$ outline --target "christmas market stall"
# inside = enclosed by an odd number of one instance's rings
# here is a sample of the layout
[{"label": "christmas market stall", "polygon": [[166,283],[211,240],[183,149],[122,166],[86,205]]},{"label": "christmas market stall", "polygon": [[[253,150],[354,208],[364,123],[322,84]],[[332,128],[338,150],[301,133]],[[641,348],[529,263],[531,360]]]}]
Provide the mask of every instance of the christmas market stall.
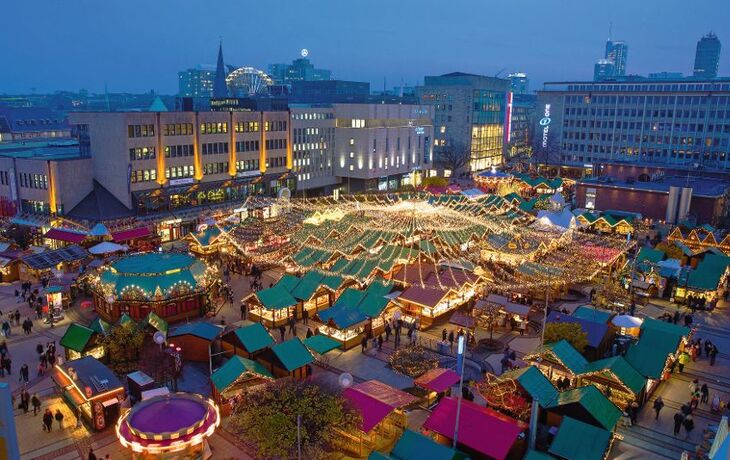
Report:
[{"label": "christmas market stall", "polygon": [[649,318],[644,318],[641,328],[638,342],[631,345],[625,355],[626,361],[643,376],[647,378],[646,397],[650,396],[660,382],[669,378],[672,369],[689,340],[690,332],[688,328],[662,321]]},{"label": "christmas market stall", "polygon": [[221,421],[218,407],[213,401],[192,393],[173,393],[157,396],[140,402],[120,417],[116,425],[116,434],[121,444],[130,451],[132,459],[138,460],[180,458],[210,458],[211,454],[206,439],[212,436]]},{"label": "christmas market stall", "polygon": [[538,347],[524,356],[523,360],[534,365],[553,382],[563,378],[568,378],[573,385],[577,380],[577,377],[583,372],[588,363],[586,359],[565,339]]},{"label": "christmas market stall", "polygon": [[349,402],[362,416],[362,426],[355,432],[338,431],[340,436],[337,442],[338,447],[348,453],[363,457],[396,439],[408,425],[407,417],[404,410],[418,401],[417,397],[376,380],[370,380],[345,389],[342,394]]},{"label": "christmas market stall", "polygon": [[[453,442],[458,412],[459,427],[457,443],[457,448],[474,458],[488,458],[498,460],[503,460],[507,458],[521,458],[527,447],[524,439],[519,439],[521,434],[527,429],[527,425],[495,411],[467,400],[460,401],[461,408],[457,411],[457,399],[453,397],[447,397],[442,399],[423,425],[423,430],[428,434],[432,434],[438,443],[450,446]],[[489,432],[489,436],[484,435]]]},{"label": "christmas market stall", "polygon": [[429,437],[406,428],[389,455],[377,451],[372,452],[367,460],[416,460],[420,459],[425,460],[468,460],[468,457],[461,453],[456,451],[450,447],[439,444]]},{"label": "christmas market stall", "polygon": [[288,323],[289,318],[293,315],[298,303],[298,302],[287,289],[286,285],[280,281],[276,285],[250,294],[243,298],[242,302],[245,303],[249,313],[249,318],[253,321],[259,322],[269,328],[274,328]]},{"label": "christmas market stall", "polygon": [[624,411],[633,401],[641,405],[644,400],[647,379],[629,364],[624,357],[619,355],[599,360],[588,364],[579,377],[579,384],[592,384],[598,388],[615,404]]},{"label": "christmas market stall", "polygon": [[224,416],[229,415],[236,404],[244,400],[246,394],[272,379],[273,375],[260,363],[235,355],[211,374],[211,380],[213,397],[220,406]]},{"label": "christmas market stall", "polygon": [[172,343],[181,348],[182,358],[187,361],[204,362],[208,364],[218,350],[218,340],[223,332],[223,327],[206,322],[197,322],[195,323],[188,323],[177,327],[169,331],[167,335],[168,342]]},{"label": "christmas market stall", "polygon": [[124,397],[124,387],[122,383],[110,369],[92,356],[86,356],[81,358],[64,362],[55,366],[51,377],[60,390],[64,399],[71,407],[73,412],[81,415],[82,419],[95,430],[100,431],[113,424],[119,415],[121,401]]},{"label": "christmas market stall", "polygon": [[137,226],[122,226],[116,227],[111,230],[111,236],[114,243],[127,245],[130,249],[140,251],[150,251],[162,240],[152,232],[151,232],[149,227],[139,225]]},{"label": "christmas market stall", "polygon": [[506,297],[495,294],[489,294],[486,299],[478,300],[475,305],[475,315],[479,315],[485,311],[489,312],[492,308],[496,307],[499,312],[499,318],[494,318],[500,326],[509,328],[509,330],[520,329],[518,330],[527,332],[527,325],[529,321],[529,315],[531,310],[531,306],[509,301]]},{"label": "christmas market stall", "polygon": [[425,279],[423,284],[415,283],[403,291],[395,301],[403,308],[404,316],[411,321],[416,321],[421,329],[426,329],[432,325],[439,319],[463,306],[473,298],[477,293],[475,280],[465,277],[459,277],[462,279],[449,279],[449,273],[444,273],[440,276],[433,272]]},{"label": "christmas market stall", "polygon": [[271,347],[275,342],[271,335],[261,323],[253,323],[233,330],[225,333],[221,339],[221,344],[223,351],[226,351],[228,355],[236,355],[253,360],[265,349]]},{"label": "christmas market stall", "polygon": [[180,253],[141,253],[127,256],[119,259],[104,268],[90,278],[96,311],[106,321],[115,322],[125,313],[133,319],[142,320],[152,313],[168,322],[174,322],[196,318],[207,313],[210,303],[210,290],[217,281],[217,271],[192,255]]},{"label": "christmas market stall", "polygon": [[266,349],[258,356],[257,361],[265,366],[275,378],[288,377],[295,379],[303,379],[307,377],[311,374],[311,364],[315,359],[311,353],[297,336],[284,342],[279,343],[271,347]]},{"label": "christmas market stall", "polygon": [[613,442],[613,435],[610,430],[603,429],[568,416],[563,418],[551,443],[548,451],[552,454],[564,459],[585,460],[605,460],[609,455]]},{"label": "christmas market stall", "polygon": [[583,332],[585,332],[588,343],[582,354],[588,359],[593,360],[605,356],[610,352],[613,342],[615,336],[616,328],[604,323],[585,320],[574,316],[561,313],[557,311],[551,311],[547,318],[547,324],[554,323],[565,323],[578,324]]},{"label": "christmas market stall", "polygon": [[66,360],[74,360],[86,356],[92,356],[98,359],[102,359],[106,353],[102,343],[102,335],[93,329],[81,325],[77,323],[71,323],[64,334],[59,343],[64,348]]},{"label": "christmas market stall", "polygon": [[297,306],[297,317],[302,318],[305,310],[309,318],[313,317],[319,311],[330,307],[339,293],[345,279],[337,275],[327,275],[317,270],[310,270],[301,278],[290,292],[293,297],[299,302]]},{"label": "christmas market stall", "polygon": [[191,252],[202,256],[206,256],[226,251],[229,247],[233,248],[228,238],[229,233],[235,228],[232,226],[226,226],[222,227],[218,225],[201,224],[196,232],[190,233],[184,237],[189,243],[189,248]]},{"label": "christmas market stall", "polygon": [[542,407],[550,406],[557,400],[558,391],[542,372],[534,366],[527,366],[506,372],[498,376],[488,373],[484,381],[477,383],[476,387],[478,392],[486,401],[488,406],[514,418],[526,422],[530,420],[532,404],[538,403]]},{"label": "christmas market stall", "polygon": [[78,273],[82,263],[89,255],[87,251],[77,245],[73,245],[62,248],[35,253],[21,257],[21,264],[19,268],[20,280],[38,282],[42,277],[52,275],[54,269],[59,273]]},{"label": "christmas market stall", "polygon": [[450,396],[452,387],[458,383],[460,379],[460,375],[450,369],[440,368],[436,368],[430,370],[413,380],[414,385],[422,389],[426,392],[425,398],[426,406],[429,407],[439,401],[443,396]]},{"label": "christmas market stall", "polygon": [[557,398],[550,404],[545,405],[547,412],[547,424],[551,426],[558,426],[563,419],[567,416],[612,432],[622,414],[621,410],[613,403],[594,385],[587,385],[560,392]]}]

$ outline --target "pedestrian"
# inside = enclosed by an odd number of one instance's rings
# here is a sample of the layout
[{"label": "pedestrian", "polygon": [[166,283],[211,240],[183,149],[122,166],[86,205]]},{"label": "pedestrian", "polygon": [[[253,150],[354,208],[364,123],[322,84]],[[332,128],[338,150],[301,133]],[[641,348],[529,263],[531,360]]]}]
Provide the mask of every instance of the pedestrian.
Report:
[{"label": "pedestrian", "polygon": [[711,340],[707,339],[708,340],[705,340],[704,346],[705,356],[709,358],[710,356],[710,352],[712,349],[713,344],[712,344]]},{"label": "pedestrian", "polygon": [[454,342],[455,339],[453,330],[449,332],[448,338],[450,345],[450,350],[453,350],[453,346]]},{"label": "pedestrian", "polygon": [[711,349],[709,353],[710,361],[710,366],[714,366],[718,352],[718,348],[713,344]]},{"label": "pedestrian", "polygon": [[93,448],[90,448],[87,460],[97,460],[97,458],[94,452],[93,453]]},{"label": "pedestrian", "polygon": [[21,402],[23,411],[27,414],[29,412],[30,400],[30,396],[29,392],[25,389],[23,389],[21,393]]},{"label": "pedestrian", "polygon": [[294,318],[295,317],[290,317],[288,321],[289,325],[289,331],[292,336],[296,335],[296,322]]},{"label": "pedestrian", "polygon": [[686,327],[690,327],[693,321],[693,318],[691,313],[687,313],[684,318],[684,322]]},{"label": "pedestrian", "polygon": [[31,399],[31,403],[33,407],[34,411],[34,417],[40,411],[41,403],[40,399],[38,398],[37,394],[34,393]]},{"label": "pedestrian", "polygon": [[241,320],[245,320],[246,319],[246,315],[247,309],[246,304],[243,302],[241,302],[240,307]]},{"label": "pedestrian", "polygon": [[678,369],[679,373],[682,373],[684,369],[685,364],[687,364],[691,359],[689,355],[684,351],[679,355],[678,360]]},{"label": "pedestrian", "polygon": [[362,352],[363,353],[366,351],[367,347],[367,337],[365,336],[363,336],[361,340],[361,344]]},{"label": "pedestrian", "polygon": [[281,342],[284,342],[285,339],[286,329],[284,325],[280,325],[279,328],[279,330],[281,338]]},{"label": "pedestrian", "polygon": [[637,424],[638,410],[638,404],[635,400],[629,405],[628,410],[629,416],[631,424],[631,426],[635,426]]},{"label": "pedestrian", "polygon": [[689,415],[684,419],[683,423],[686,433],[686,439],[690,439],[691,433],[694,428],[694,423],[693,419],[691,415]]},{"label": "pedestrian", "polygon": [[664,407],[664,403],[661,397],[657,397],[653,404],[653,408],[655,412],[655,420],[658,420],[659,414],[663,407]]},{"label": "pedestrian", "polygon": [[448,333],[446,328],[445,327],[442,331],[442,342],[446,342],[447,340],[447,335]]},{"label": "pedestrian", "polygon": [[386,323],[384,330],[385,334],[385,342],[388,342],[392,331],[392,329],[389,323]]},{"label": "pedestrian", "polygon": [[14,317],[16,325],[16,326],[20,326],[20,317],[21,315],[19,310],[17,308],[14,314]]},{"label": "pedestrian", "polygon": [[378,351],[382,351],[383,341],[382,335],[378,335],[377,342],[378,347]]},{"label": "pedestrian", "polygon": [[43,430],[50,433],[52,430],[53,417],[53,413],[51,412],[50,408],[47,408],[43,415],[42,421],[45,429]]},{"label": "pedestrian", "polygon": [[307,325],[308,323],[309,315],[309,311],[306,309],[305,308],[302,314],[303,324]]},{"label": "pedestrian", "polygon": [[27,383],[29,379],[29,370],[28,365],[24,363],[21,367],[20,369],[20,373],[19,382],[23,381]]},{"label": "pedestrian", "polygon": [[700,393],[699,388],[692,392],[692,394],[690,404],[691,409],[693,410],[697,409],[699,403],[700,397]]},{"label": "pedestrian", "polygon": [[690,415],[692,413],[692,409],[688,402],[686,403],[681,406],[680,410],[684,416]]},{"label": "pedestrian", "polygon": [[684,416],[682,413],[678,412],[674,415],[674,428],[673,433],[675,437],[679,434],[681,428],[684,421]]},{"label": "pedestrian", "polygon": [[313,336],[313,332],[312,332],[311,328],[307,328],[306,337],[307,338],[309,338]]},{"label": "pedestrian", "polygon": [[701,395],[700,402],[700,403],[705,404],[709,403],[709,389],[706,383],[703,383],[703,384],[700,390]]},{"label": "pedestrian", "polygon": [[64,416],[59,409],[57,409],[54,416],[55,420],[58,422],[59,428],[59,429],[63,429],[63,423]]}]

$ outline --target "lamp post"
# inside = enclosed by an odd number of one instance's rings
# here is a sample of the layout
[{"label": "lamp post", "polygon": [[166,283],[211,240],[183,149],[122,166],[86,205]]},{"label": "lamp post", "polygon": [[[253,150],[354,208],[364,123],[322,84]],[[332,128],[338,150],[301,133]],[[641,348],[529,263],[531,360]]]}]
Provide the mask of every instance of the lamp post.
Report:
[{"label": "lamp post", "polygon": [[453,448],[456,449],[458,440],[458,435],[460,414],[463,395],[463,376],[465,364],[464,354],[465,350],[465,335],[460,335],[458,340],[457,353],[457,371],[460,375],[459,386],[459,393],[457,397],[457,405],[455,425],[453,440]]}]

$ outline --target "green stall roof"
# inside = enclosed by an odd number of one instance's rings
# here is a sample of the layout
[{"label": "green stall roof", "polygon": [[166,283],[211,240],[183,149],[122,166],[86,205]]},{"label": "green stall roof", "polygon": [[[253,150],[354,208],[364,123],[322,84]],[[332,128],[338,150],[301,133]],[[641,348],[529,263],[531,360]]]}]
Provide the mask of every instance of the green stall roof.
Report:
[{"label": "green stall roof", "polygon": [[290,292],[295,299],[305,301],[309,301],[321,285],[323,275],[319,272],[313,270],[308,272],[305,276],[300,279],[298,283]]},{"label": "green stall roof", "polygon": [[282,285],[278,284],[274,286],[260,291],[255,294],[257,298],[264,308],[271,310],[277,310],[296,305],[297,301]]},{"label": "green stall roof", "polygon": [[543,348],[543,350],[551,353],[567,368],[575,374],[581,374],[588,362],[566,339],[560,340],[562,341],[546,344]]},{"label": "green stall roof", "polygon": [[299,278],[293,275],[289,274],[284,274],[279,280],[276,285],[284,288],[287,292],[291,293],[296,287],[299,284],[300,280]]},{"label": "green stall roof", "polygon": [[555,460],[555,458],[549,455],[539,451],[533,450],[528,450],[527,454],[526,455],[523,460]]},{"label": "green stall roof", "polygon": [[550,381],[541,371],[534,366],[527,366],[507,372],[502,376],[517,380],[527,393],[534,399],[538,401],[544,407],[549,405],[558,399],[558,391]]},{"label": "green stall roof", "polygon": [[257,362],[235,355],[212,374],[210,378],[216,389],[219,393],[223,391],[235,382],[238,378],[246,373],[253,374],[266,378],[273,379],[272,375],[264,366]]},{"label": "green stall roof", "polygon": [[588,385],[559,393],[558,397],[554,404],[547,408],[555,408],[572,404],[579,404],[604,428],[608,430],[612,430],[622,414],[622,411],[615,405],[593,385]]},{"label": "green stall roof", "polygon": [[155,312],[150,311],[146,317],[143,322],[144,324],[148,324],[160,332],[167,333],[169,327],[167,322],[155,313]]},{"label": "green stall roof", "polygon": [[647,382],[646,378],[638,371],[622,356],[615,356],[596,361],[589,364],[585,369],[585,373],[611,373],[624,385],[636,394],[641,392]]},{"label": "green stall roof", "polygon": [[573,317],[589,321],[605,324],[607,323],[613,314],[613,312],[596,308],[590,305],[582,305],[577,308],[572,314]]},{"label": "green stall roof", "polygon": [[108,332],[111,325],[99,317],[90,324],[89,328],[100,334],[106,335]]},{"label": "green stall roof", "polygon": [[336,340],[321,334],[317,334],[303,340],[304,345],[309,349],[321,355],[323,355],[331,351],[340,347],[340,343]]},{"label": "green stall roof", "polygon": [[314,358],[299,338],[294,338],[284,342],[272,346],[272,350],[287,371],[291,372],[308,364],[314,361]]},{"label": "green stall roof", "polygon": [[667,333],[657,329],[649,328],[643,328],[638,343],[630,346],[625,356],[626,359],[639,373],[648,378],[656,379],[660,378],[666,363],[668,355],[675,352],[679,344],[680,338],[675,335]]},{"label": "green stall roof", "polygon": [[406,429],[401,437],[391,452],[391,457],[404,460],[447,460],[462,459],[466,458],[449,447],[438,443],[429,437],[411,430]]},{"label": "green stall roof", "polygon": [[235,335],[244,347],[249,353],[253,353],[269,346],[274,343],[274,340],[262,324],[258,323],[256,323],[239,328],[233,331]]},{"label": "green stall roof", "polygon": [[80,353],[83,352],[86,346],[96,332],[92,329],[86,327],[75,323],[71,323],[64,334],[60,341],[60,345],[68,349],[76,351]]},{"label": "green stall roof", "polygon": [[602,460],[608,447],[612,434],[608,431],[574,419],[570,417],[564,417],[557,434],[554,439],[549,449],[549,452],[567,460]]},{"label": "green stall roof", "polygon": [[653,263],[657,263],[665,258],[665,253],[660,250],[647,247],[642,247],[637,255],[636,262],[639,263],[644,261],[648,261]]}]

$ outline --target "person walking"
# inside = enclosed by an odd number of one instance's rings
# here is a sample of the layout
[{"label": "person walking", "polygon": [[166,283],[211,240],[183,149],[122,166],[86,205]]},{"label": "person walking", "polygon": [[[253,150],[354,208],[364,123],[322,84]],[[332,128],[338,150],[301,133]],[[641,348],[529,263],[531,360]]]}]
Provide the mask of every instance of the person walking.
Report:
[{"label": "person walking", "polygon": [[90,448],[87,460],[97,460],[97,456],[95,454],[93,450],[93,448]]},{"label": "person walking", "polygon": [[303,310],[302,315],[303,324],[307,325],[308,323],[309,315],[309,311],[306,309]]},{"label": "person walking", "polygon": [[442,341],[445,342],[447,341],[447,335],[448,333],[446,328],[445,327],[442,331]]},{"label": "person walking", "polygon": [[453,330],[449,332],[448,338],[450,345],[450,351],[452,351],[455,338]]},{"label": "person walking", "polygon": [[29,370],[28,365],[24,363],[21,367],[19,372],[20,376],[19,378],[19,382],[23,381],[27,383],[29,379]]},{"label": "person walking", "polygon": [[658,419],[660,412],[664,406],[664,403],[662,398],[661,397],[657,397],[653,404],[653,408],[655,412],[655,420],[659,420]]},{"label": "person walking", "polygon": [[243,302],[241,302],[240,307],[241,320],[245,320],[246,318],[247,308],[245,303]]},{"label": "person walking", "polygon": [[296,319],[295,321],[294,317],[290,317],[288,321],[289,325],[289,333],[293,336],[297,335],[296,334]]},{"label": "person walking", "polygon": [[674,428],[673,433],[675,437],[679,434],[681,428],[685,418],[683,414],[679,412],[676,412],[674,416]]},{"label": "person walking", "polygon": [[279,328],[279,330],[281,338],[281,342],[284,342],[285,339],[286,329],[284,325],[280,325]]},{"label": "person walking", "polygon": [[367,348],[367,337],[365,336],[363,336],[361,340],[361,352],[364,354]]},{"label": "person walking", "polygon": [[691,359],[688,353],[684,351],[683,350],[677,359],[678,361],[678,373],[682,373],[684,369],[684,367]]},{"label": "person walking", "polygon": [[60,409],[57,409],[54,416],[55,419],[58,423],[59,427],[62,431],[63,427],[63,422],[64,416],[61,412]]},{"label": "person walking", "polygon": [[34,416],[36,416],[39,411],[40,411],[41,403],[40,399],[38,398],[37,394],[33,394],[32,398],[31,399],[31,403],[33,407],[34,412]]},{"label": "person walking", "polygon": [[52,429],[53,418],[53,414],[50,409],[50,408],[47,408],[43,415],[43,419],[44,431],[51,433]]},{"label": "person walking", "polygon": [[21,315],[19,310],[17,308],[16,311],[14,313],[15,324],[16,326],[20,326],[20,317]]},{"label": "person walking", "polygon": [[700,403],[705,404],[709,403],[709,389],[706,383],[703,383],[703,384],[700,390],[701,397],[700,398]]},{"label": "person walking", "polygon": [[22,408],[25,414],[29,413],[30,400],[30,396],[29,392],[25,389],[23,389],[21,393],[21,400]]},{"label": "person walking", "polygon": [[691,415],[689,415],[684,419],[683,423],[686,433],[686,439],[690,439],[691,433],[694,428],[694,423],[693,419]]},{"label": "person walking", "polygon": [[386,323],[384,330],[385,334],[385,342],[388,342],[392,331],[392,329],[389,323]]},{"label": "person walking", "polygon": [[378,335],[377,341],[378,347],[378,351],[382,351],[383,341],[382,335]]},{"label": "person walking", "polygon": [[718,352],[718,347],[717,349],[716,345],[712,344],[712,347],[709,353],[710,362],[710,366],[714,366]]}]

